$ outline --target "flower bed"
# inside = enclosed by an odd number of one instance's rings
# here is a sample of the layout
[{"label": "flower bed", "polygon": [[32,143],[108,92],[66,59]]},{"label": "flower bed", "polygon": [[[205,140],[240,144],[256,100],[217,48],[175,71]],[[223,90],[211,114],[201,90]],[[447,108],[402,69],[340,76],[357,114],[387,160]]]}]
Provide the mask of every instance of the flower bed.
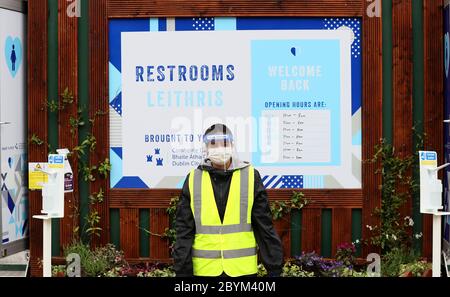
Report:
[{"label": "flower bed", "polygon": [[[171,265],[162,263],[143,263],[131,265],[125,260],[123,252],[118,250],[111,244],[91,250],[88,245],[82,243],[76,242],[64,249],[65,256],[76,253],[80,256],[81,268],[81,276],[90,277],[174,277],[175,273]],[[287,260],[283,267],[281,277],[365,277],[370,276],[367,272],[367,266],[365,261],[358,262],[355,256],[355,246],[350,243],[345,243],[338,246],[336,255],[336,259],[328,259],[321,256],[314,252],[304,253]],[[386,255],[383,259],[383,276],[421,276],[430,274],[430,264],[412,254],[406,254],[400,250]],[[58,277],[63,277],[67,276],[67,267],[63,265],[53,266],[53,276]],[[267,272],[263,265],[259,263],[258,268],[258,276],[263,277],[267,276]]]}]

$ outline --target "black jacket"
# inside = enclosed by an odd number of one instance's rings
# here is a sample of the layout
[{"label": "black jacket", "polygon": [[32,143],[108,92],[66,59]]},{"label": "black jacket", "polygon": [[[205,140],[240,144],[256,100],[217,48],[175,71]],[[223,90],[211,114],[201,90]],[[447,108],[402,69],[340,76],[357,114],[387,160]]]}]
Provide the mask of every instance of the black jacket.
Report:
[{"label": "black jacket", "polygon": [[[254,179],[255,186],[254,193],[254,201],[252,211],[252,227],[259,250],[260,258],[270,275],[278,276],[281,272],[283,263],[283,251],[281,242],[276,232],[273,227],[272,218],[269,206],[267,194],[263,185],[258,171],[254,170],[255,174]],[[192,252],[192,248],[195,232],[195,223],[192,211],[190,206],[189,179],[189,174],[184,183],[176,215],[176,241],[173,252],[174,264],[174,269],[177,276],[193,276]],[[215,199],[221,220],[223,221],[233,170],[218,170],[210,166],[200,164],[199,169],[206,170],[210,173]]]}]

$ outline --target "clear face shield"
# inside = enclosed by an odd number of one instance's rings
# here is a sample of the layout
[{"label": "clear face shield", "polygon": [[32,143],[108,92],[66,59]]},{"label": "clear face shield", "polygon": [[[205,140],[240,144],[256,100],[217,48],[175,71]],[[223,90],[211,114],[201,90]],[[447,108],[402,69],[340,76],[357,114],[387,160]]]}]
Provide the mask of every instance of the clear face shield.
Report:
[{"label": "clear face shield", "polygon": [[230,170],[237,167],[236,166],[239,161],[237,153],[234,144],[233,138],[231,134],[224,131],[212,131],[205,135],[203,140],[203,156],[206,164],[213,166],[214,168],[224,170]]}]

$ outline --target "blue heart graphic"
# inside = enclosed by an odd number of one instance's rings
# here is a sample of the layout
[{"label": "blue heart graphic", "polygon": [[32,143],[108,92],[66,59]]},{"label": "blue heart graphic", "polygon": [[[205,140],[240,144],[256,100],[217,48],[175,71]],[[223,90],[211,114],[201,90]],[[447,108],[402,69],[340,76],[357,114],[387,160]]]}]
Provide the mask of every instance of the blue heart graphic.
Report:
[{"label": "blue heart graphic", "polygon": [[11,36],[8,36],[5,43],[5,56],[7,65],[10,72],[13,78],[15,77],[19,70],[22,63],[23,55],[22,43],[18,37],[17,36],[14,40]]}]

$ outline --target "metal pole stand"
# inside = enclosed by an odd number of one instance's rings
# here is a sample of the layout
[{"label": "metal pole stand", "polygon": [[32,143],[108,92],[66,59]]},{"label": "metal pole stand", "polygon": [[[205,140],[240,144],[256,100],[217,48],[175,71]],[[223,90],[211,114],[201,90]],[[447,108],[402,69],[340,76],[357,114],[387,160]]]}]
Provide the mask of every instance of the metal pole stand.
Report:
[{"label": "metal pole stand", "polygon": [[432,245],[432,277],[441,277],[441,243],[442,239],[441,228],[441,217],[443,216],[450,215],[450,212],[437,212],[433,214],[433,222]]},{"label": "metal pole stand", "polygon": [[41,219],[43,222],[43,262],[42,260],[43,266],[43,277],[52,277],[52,269],[51,260],[52,256],[51,251],[52,235],[52,217],[47,215],[36,215],[32,217],[36,219]]}]

